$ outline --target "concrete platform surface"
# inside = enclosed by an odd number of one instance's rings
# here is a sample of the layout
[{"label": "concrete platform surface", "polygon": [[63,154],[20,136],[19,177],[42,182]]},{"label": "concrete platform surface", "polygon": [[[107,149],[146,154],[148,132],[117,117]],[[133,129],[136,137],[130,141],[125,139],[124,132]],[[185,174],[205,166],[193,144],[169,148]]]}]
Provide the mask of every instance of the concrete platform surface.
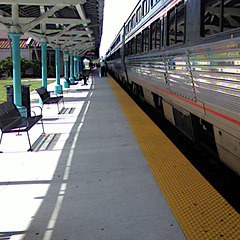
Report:
[{"label": "concrete platform surface", "polygon": [[[30,140],[34,143],[34,152],[27,152],[28,142],[25,132],[20,137],[13,134],[4,134],[0,147],[3,152],[0,157],[0,239],[27,240],[149,240],[181,240],[185,237],[154,178],[131,129],[106,78],[100,78],[93,71],[86,87],[81,83],[64,90],[65,110],[64,114],[57,114],[57,106],[53,105],[43,107],[44,124],[46,135],[41,137],[42,130],[40,124],[34,126],[30,132]],[[39,106],[38,94],[34,91],[31,95],[32,106]],[[54,84],[50,84],[49,90],[54,89]]]}]

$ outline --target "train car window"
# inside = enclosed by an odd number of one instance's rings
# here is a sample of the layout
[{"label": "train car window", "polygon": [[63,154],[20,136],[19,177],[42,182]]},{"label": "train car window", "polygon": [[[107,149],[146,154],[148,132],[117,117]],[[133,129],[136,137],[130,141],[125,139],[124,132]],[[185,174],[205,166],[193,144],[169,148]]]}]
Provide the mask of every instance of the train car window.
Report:
[{"label": "train car window", "polygon": [[131,43],[131,41],[129,41],[128,44],[128,56],[131,55],[132,48]]},{"label": "train car window", "polygon": [[185,34],[184,35],[185,25],[185,6],[183,2],[182,4],[178,5],[177,8],[177,13],[176,26],[177,24],[176,29],[176,35],[177,33],[176,39],[176,43],[182,43],[184,42],[184,38]]},{"label": "train car window", "polygon": [[156,22],[156,49],[160,49],[161,47],[161,21],[159,18]]},{"label": "train car window", "polygon": [[142,16],[144,17],[149,11],[149,6],[148,1],[150,0],[144,0],[142,4]]},{"label": "train car window", "polygon": [[128,43],[127,43],[123,46],[125,46],[124,52],[124,56],[128,56]]},{"label": "train car window", "polygon": [[201,13],[202,11],[202,18],[201,25],[202,23],[201,32],[201,36],[204,37],[212,35],[217,33],[226,31],[234,29],[240,27],[240,5],[239,0],[202,0],[202,5],[201,3],[202,8]]},{"label": "train car window", "polygon": [[152,8],[153,7],[155,3],[155,0],[150,0],[150,4]]},{"label": "train car window", "polygon": [[145,52],[149,51],[149,28],[147,28],[143,30],[143,52]]},{"label": "train car window", "polygon": [[129,23],[128,23],[125,28],[125,32],[126,34],[129,33]]},{"label": "train car window", "polygon": [[240,4],[239,0],[234,0],[230,1],[224,0],[223,3],[223,31],[232,30],[230,29],[239,28],[240,26]]},{"label": "train car window", "polygon": [[220,13],[220,0],[203,0],[202,6],[203,10],[202,12],[204,16],[203,15],[204,20],[203,22],[204,26],[203,31],[201,35],[203,36],[207,36],[221,32],[220,31],[220,18],[221,20]]},{"label": "train car window", "polygon": [[169,11],[167,17],[167,24],[168,28],[167,35],[167,45],[173,45],[178,43],[182,43],[184,42],[185,30],[185,6],[184,1],[181,1],[180,3]]},{"label": "train car window", "polygon": [[148,11],[147,4],[147,0],[144,0],[142,4],[142,14],[143,18],[147,13]]},{"label": "train car window", "polygon": [[152,7],[161,0],[150,0],[151,7]]},{"label": "train car window", "polygon": [[128,32],[130,32],[131,28],[131,22],[129,22],[128,25]]},{"label": "train car window", "polygon": [[139,33],[136,38],[136,43],[137,47],[136,45],[137,49],[136,52],[139,53],[143,52],[142,51],[142,35],[143,34]]},{"label": "train car window", "polygon": [[132,28],[134,28],[136,24],[136,19],[135,14],[132,16],[131,23]]},{"label": "train car window", "polygon": [[115,58],[118,59],[116,58],[120,58],[120,49],[118,49],[116,53],[116,54]]},{"label": "train car window", "polygon": [[164,38],[165,26],[164,28],[165,24],[165,18],[162,18],[161,21],[160,25],[161,23],[161,47],[164,47]]},{"label": "train car window", "polygon": [[128,33],[127,26],[126,24],[125,29],[125,34],[127,34]]},{"label": "train car window", "polygon": [[174,7],[173,10],[172,8],[168,14],[168,45],[174,45],[176,42],[176,10]]},{"label": "train car window", "polygon": [[131,46],[132,44],[131,48],[132,50],[131,49],[131,54],[135,54],[136,52],[136,40],[134,37],[131,41]]},{"label": "train car window", "polygon": [[136,23],[140,22],[141,18],[141,8],[140,6],[137,10],[136,15]]},{"label": "train car window", "polygon": [[150,42],[151,40],[150,45],[150,50],[155,49],[156,49],[156,30],[157,32],[156,25],[156,21],[152,23],[150,27],[150,36],[151,34],[150,40],[151,38]]},{"label": "train car window", "polygon": [[161,21],[162,20],[158,19],[156,21],[151,24],[150,29],[150,50],[157,49],[161,48],[160,47],[161,39]]}]

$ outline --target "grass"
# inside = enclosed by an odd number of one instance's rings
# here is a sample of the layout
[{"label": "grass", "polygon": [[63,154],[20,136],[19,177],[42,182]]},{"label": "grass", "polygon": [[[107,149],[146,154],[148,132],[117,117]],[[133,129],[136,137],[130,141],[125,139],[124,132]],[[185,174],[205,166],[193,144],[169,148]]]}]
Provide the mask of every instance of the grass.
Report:
[{"label": "grass", "polygon": [[[6,88],[3,86],[9,85],[13,85],[13,83],[12,79],[5,79],[7,80],[1,79],[0,82],[0,103],[7,101],[7,97]],[[32,91],[42,86],[42,82],[41,79],[24,79],[23,77],[22,82],[22,84],[30,84],[30,91]],[[55,81],[56,80],[48,80],[47,82],[48,84]]]}]

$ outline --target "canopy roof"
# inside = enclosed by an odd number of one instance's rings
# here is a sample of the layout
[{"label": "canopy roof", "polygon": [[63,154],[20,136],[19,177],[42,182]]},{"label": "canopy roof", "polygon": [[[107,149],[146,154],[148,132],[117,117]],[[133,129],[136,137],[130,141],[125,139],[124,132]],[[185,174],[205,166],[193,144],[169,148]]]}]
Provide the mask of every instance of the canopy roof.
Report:
[{"label": "canopy roof", "polygon": [[103,10],[104,0],[0,0],[0,28],[6,32],[11,33],[23,33],[31,37],[38,42],[47,42],[51,47],[60,49],[77,55],[82,56],[88,51],[95,52],[98,56],[102,32]]}]

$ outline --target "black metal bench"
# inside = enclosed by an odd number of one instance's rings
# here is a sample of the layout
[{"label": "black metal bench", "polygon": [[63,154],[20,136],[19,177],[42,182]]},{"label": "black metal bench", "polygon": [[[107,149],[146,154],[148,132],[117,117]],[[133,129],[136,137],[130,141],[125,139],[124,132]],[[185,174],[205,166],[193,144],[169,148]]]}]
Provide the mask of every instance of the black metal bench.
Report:
[{"label": "black metal bench", "polygon": [[49,93],[45,87],[43,87],[36,89],[36,90],[40,97],[42,101],[43,105],[46,104],[57,104],[58,109],[58,113],[60,113],[59,107],[58,103],[62,100],[63,102],[63,106],[64,104],[63,96],[62,95],[60,96],[51,97]]},{"label": "black metal bench", "polygon": [[26,117],[22,117],[19,111],[14,103],[10,102],[5,102],[1,104],[0,105],[0,128],[2,133],[0,139],[0,143],[1,145],[2,138],[4,133],[10,133],[17,132],[19,135],[19,132],[27,132],[28,139],[30,147],[28,151],[33,151],[28,131],[40,120],[42,125],[43,133],[45,133],[43,124],[42,119],[42,109],[39,107],[41,109],[41,113],[40,115],[36,115],[32,116]]}]

